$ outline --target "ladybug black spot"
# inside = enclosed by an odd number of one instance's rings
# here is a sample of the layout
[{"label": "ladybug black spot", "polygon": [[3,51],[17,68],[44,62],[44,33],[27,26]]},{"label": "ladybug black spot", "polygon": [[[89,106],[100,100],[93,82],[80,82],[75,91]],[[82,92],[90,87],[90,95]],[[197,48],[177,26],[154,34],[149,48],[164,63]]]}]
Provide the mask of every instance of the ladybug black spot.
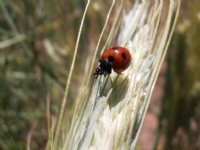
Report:
[{"label": "ladybug black spot", "polygon": [[125,59],[126,59],[126,54],[124,53],[122,53],[122,58]]},{"label": "ladybug black spot", "polygon": [[114,62],[115,60],[113,56],[108,56],[108,61],[110,62]]},{"label": "ladybug black spot", "polygon": [[118,50],[118,47],[114,47],[111,49],[115,50]]},{"label": "ladybug black spot", "polygon": [[125,66],[124,66],[120,69],[125,69]]}]

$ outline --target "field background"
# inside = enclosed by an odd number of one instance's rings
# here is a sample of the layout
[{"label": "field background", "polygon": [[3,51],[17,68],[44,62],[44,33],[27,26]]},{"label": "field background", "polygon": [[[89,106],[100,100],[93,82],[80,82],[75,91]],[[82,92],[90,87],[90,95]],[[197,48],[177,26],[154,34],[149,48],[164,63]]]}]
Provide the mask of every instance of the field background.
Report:
[{"label": "field background", "polygon": [[[46,99],[51,98],[51,114],[56,121],[58,114],[66,83],[82,15],[85,7],[86,1],[76,0],[42,0],[38,1],[32,0],[0,0],[0,87],[0,149],[5,150],[21,150],[26,149],[29,142],[32,150],[41,150],[45,148],[48,137],[46,111]],[[200,67],[199,63],[200,57],[200,0],[194,0],[189,1],[183,0],[181,6],[180,15],[171,44],[157,83],[154,92],[140,140],[138,145],[138,149],[148,150],[151,146],[157,149],[171,149],[200,150],[200,106],[199,102],[200,98]],[[94,0],[91,4],[87,13],[80,42],[76,64],[68,97],[67,107],[70,108],[80,86],[84,72],[84,68],[88,61],[92,56],[110,6],[112,2],[106,0],[100,1]],[[100,47],[103,46],[112,25],[113,17],[116,13],[117,9],[112,13]],[[132,2],[128,1],[125,4],[125,12],[133,6]],[[115,7],[117,8],[118,2]]]}]

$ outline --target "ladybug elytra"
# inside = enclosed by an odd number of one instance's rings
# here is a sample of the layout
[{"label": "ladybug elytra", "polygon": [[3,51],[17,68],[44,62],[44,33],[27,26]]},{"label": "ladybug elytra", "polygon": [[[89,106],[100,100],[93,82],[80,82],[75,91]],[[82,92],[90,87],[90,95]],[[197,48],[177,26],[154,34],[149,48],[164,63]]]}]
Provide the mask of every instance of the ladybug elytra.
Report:
[{"label": "ladybug elytra", "polygon": [[131,56],[130,52],[126,48],[118,46],[114,47],[113,47],[105,51],[101,57],[101,59],[99,61],[99,65],[100,66],[96,67],[96,72],[94,74],[97,78],[98,76],[99,75],[103,75],[105,76],[111,74],[113,68],[114,72],[115,72],[119,74],[128,68],[131,62]]}]

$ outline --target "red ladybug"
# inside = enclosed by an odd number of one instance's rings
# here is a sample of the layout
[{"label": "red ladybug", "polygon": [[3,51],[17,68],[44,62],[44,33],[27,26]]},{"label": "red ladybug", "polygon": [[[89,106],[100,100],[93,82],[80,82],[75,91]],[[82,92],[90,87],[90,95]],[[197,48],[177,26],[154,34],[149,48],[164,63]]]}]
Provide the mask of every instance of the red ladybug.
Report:
[{"label": "red ladybug", "polygon": [[96,72],[94,74],[96,77],[97,79],[98,75],[103,75],[105,76],[111,74],[112,70],[112,69],[117,73],[119,74],[128,68],[131,62],[131,56],[130,52],[126,48],[118,46],[116,47],[111,48],[104,52],[99,61],[100,64],[99,65],[96,69]]}]

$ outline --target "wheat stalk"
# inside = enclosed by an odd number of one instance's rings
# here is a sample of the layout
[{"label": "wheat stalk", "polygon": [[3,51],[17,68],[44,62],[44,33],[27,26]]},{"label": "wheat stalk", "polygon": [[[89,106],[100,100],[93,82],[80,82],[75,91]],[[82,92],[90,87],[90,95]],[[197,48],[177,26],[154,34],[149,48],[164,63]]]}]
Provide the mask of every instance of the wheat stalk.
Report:
[{"label": "wheat stalk", "polygon": [[[178,15],[180,6],[180,0],[170,0],[167,8],[167,17],[165,21],[161,21],[163,10],[164,1],[161,0],[152,2],[148,0],[135,1],[134,7],[130,10],[128,14],[124,15],[123,10],[125,1],[121,1],[115,20],[107,41],[102,51],[111,46],[113,41],[120,26],[118,41],[118,45],[123,46],[130,50],[132,57],[132,64],[122,75],[118,75],[112,72],[111,76],[94,78],[89,75],[83,83],[84,88],[83,92],[79,93],[71,122],[67,122],[70,126],[69,130],[63,133],[62,144],[58,144],[60,137],[62,121],[72,74],[80,38],[82,28],[85,16],[90,3],[90,1],[88,1],[83,18],[81,23],[69,77],[68,78],[65,94],[56,130],[55,138],[53,144],[53,149],[82,149],[80,150],[93,149],[135,149],[152,93],[156,80],[168,47]],[[109,11],[92,60],[89,72],[89,74],[92,74],[92,68],[94,67],[96,55],[99,50],[99,44],[103,35],[113,9],[116,3],[114,0]],[[175,17],[172,21],[173,15],[175,13]]]}]

